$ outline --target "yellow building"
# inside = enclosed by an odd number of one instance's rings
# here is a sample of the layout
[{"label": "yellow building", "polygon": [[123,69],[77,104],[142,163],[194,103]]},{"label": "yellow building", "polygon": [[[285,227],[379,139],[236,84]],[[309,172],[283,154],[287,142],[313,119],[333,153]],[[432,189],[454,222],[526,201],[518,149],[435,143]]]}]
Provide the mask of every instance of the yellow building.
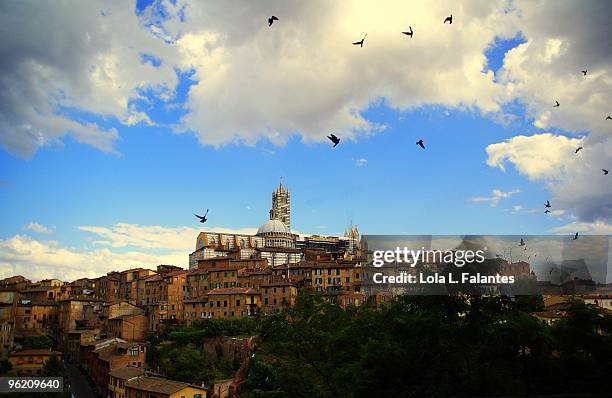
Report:
[{"label": "yellow building", "polygon": [[16,371],[19,375],[28,376],[35,376],[40,375],[45,363],[53,356],[61,357],[62,353],[48,349],[34,349],[30,350],[26,350],[18,352],[9,353],[8,359],[12,366],[12,369]]},{"label": "yellow building", "polygon": [[249,288],[217,288],[209,291],[207,295],[207,317],[212,318],[221,318],[225,319],[232,318],[240,318],[248,316],[254,316],[259,312],[261,295],[259,291]]},{"label": "yellow building", "polygon": [[190,384],[158,377],[148,377],[137,377],[125,383],[125,398],[206,398],[207,393],[205,388]]},{"label": "yellow building", "polygon": [[136,367],[128,365],[110,371],[109,376],[109,381],[108,388],[109,398],[126,398],[126,389],[125,384],[130,381],[140,376],[144,375],[144,369],[140,367]]}]

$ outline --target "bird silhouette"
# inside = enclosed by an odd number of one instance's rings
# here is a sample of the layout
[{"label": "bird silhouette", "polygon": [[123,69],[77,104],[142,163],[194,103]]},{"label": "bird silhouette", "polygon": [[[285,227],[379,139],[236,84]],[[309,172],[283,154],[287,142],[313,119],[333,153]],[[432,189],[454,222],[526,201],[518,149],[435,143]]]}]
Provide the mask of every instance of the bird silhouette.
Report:
[{"label": "bird silhouette", "polygon": [[551,206],[549,201],[548,199],[545,205],[546,208],[550,208]]},{"label": "bird silhouette", "polygon": [[363,38],[359,41],[351,43],[354,45],[359,45],[362,49],[364,42],[364,41],[367,36],[367,34],[365,34]]},{"label": "bird silhouette", "polygon": [[420,140],[416,142],[416,145],[420,146],[423,149],[425,149],[424,143],[422,139],[418,139]]},{"label": "bird silhouette", "polygon": [[280,19],[275,16],[270,16],[272,17],[268,18],[268,22],[269,26],[273,26],[271,25],[275,22],[273,21],[277,21]]},{"label": "bird silhouette", "polygon": [[547,211],[546,209],[544,213],[547,214],[551,213],[551,211],[547,209]]},{"label": "bird silhouette", "polygon": [[194,214],[200,221],[200,223],[204,223],[208,220],[207,219],[206,217],[209,211],[207,208],[205,215],[204,216],[200,216],[194,213]]},{"label": "bird silhouette", "polygon": [[520,241],[520,246],[525,246],[525,243],[523,238],[521,238]]},{"label": "bird silhouette", "polygon": [[608,115],[606,118],[606,120],[612,120],[612,115]]},{"label": "bird silhouette", "polygon": [[410,38],[414,37],[413,36],[413,29],[409,25],[410,31],[406,31],[402,32],[404,34],[411,37]]},{"label": "bird silhouette", "polygon": [[555,103],[554,107],[559,107],[560,105],[558,101],[555,101],[556,105]]},{"label": "bird silhouette", "polygon": [[333,147],[335,147],[339,144],[340,140],[339,138],[332,133],[328,136],[326,137],[334,143]]},{"label": "bird silhouette", "polygon": [[577,240],[578,238],[579,233],[577,232],[576,232],[573,238],[573,240]]},{"label": "bird silhouette", "polygon": [[575,151],[576,155],[581,149],[582,151],[583,147],[578,147]]},{"label": "bird silhouette", "polygon": [[587,70],[583,70],[581,71],[585,77],[587,74]]},{"label": "bird silhouette", "polygon": [[602,169],[602,173],[603,171],[604,175],[608,175],[609,171],[610,170],[604,169]]},{"label": "bird silhouette", "polygon": [[450,16],[446,17],[443,23],[449,22],[449,24],[452,24],[453,22],[453,17],[451,13]]}]

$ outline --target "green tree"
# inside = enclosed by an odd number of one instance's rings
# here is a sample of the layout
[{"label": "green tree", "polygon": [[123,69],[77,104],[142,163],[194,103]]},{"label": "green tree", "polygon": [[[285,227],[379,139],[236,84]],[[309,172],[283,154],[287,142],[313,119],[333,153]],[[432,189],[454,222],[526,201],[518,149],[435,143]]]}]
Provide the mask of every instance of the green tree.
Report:
[{"label": "green tree", "polygon": [[22,350],[33,349],[51,349],[53,346],[53,341],[48,336],[44,335],[38,336],[29,336],[24,339],[22,346]]},{"label": "green tree", "polygon": [[53,355],[44,363],[42,371],[42,376],[49,377],[64,377],[64,369],[61,360],[55,355]]}]

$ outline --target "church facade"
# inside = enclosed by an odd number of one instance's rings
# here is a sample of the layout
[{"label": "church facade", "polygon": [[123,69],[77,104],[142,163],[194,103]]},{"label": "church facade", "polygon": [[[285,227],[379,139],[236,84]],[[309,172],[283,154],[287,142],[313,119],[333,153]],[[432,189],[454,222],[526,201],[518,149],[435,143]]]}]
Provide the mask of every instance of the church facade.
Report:
[{"label": "church facade", "polygon": [[291,232],[291,195],[289,190],[280,182],[276,190],[272,192],[272,206],[269,212],[269,219],[259,227],[255,235],[232,234],[212,232],[200,232],[196,238],[195,251],[189,255],[189,270],[197,269],[198,261],[214,258],[225,257],[237,259],[266,259],[269,265],[273,267],[283,264],[295,264],[304,259],[306,250],[317,250],[328,253],[337,253],[353,254],[358,250],[359,242],[359,231],[351,225],[343,237],[336,237],[313,235],[300,236]]}]

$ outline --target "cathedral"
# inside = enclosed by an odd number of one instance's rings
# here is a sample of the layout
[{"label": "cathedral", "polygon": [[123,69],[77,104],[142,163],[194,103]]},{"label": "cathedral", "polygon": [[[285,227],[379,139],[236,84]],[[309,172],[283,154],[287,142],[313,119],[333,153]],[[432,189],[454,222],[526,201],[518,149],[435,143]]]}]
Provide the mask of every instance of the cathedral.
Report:
[{"label": "cathedral", "polygon": [[189,269],[195,269],[199,260],[221,257],[228,257],[238,259],[266,259],[272,267],[283,264],[295,264],[304,259],[304,253],[306,249],[317,250],[329,253],[352,254],[358,250],[359,240],[359,233],[356,227],[350,225],[343,237],[336,237],[313,235],[300,236],[291,232],[291,193],[280,181],[278,187],[272,193],[272,204],[269,214],[269,219],[259,227],[255,235],[246,235],[209,232],[200,232],[197,237],[195,251],[189,255]]}]

